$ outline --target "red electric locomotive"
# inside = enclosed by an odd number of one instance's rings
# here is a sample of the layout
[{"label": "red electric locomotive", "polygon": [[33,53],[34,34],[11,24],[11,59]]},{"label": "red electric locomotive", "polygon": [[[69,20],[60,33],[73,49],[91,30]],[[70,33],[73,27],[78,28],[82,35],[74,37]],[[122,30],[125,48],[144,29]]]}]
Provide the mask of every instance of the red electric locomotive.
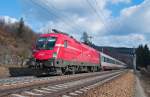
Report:
[{"label": "red electric locomotive", "polygon": [[100,55],[98,51],[78,41],[72,37],[67,34],[64,33],[56,30],[53,30],[53,33],[47,34],[43,34],[37,39],[35,47],[33,49],[32,61],[32,65],[31,66],[41,69],[48,72],[62,73],[66,73],[71,72],[71,73],[82,72],[95,71],[99,71],[100,69]]}]

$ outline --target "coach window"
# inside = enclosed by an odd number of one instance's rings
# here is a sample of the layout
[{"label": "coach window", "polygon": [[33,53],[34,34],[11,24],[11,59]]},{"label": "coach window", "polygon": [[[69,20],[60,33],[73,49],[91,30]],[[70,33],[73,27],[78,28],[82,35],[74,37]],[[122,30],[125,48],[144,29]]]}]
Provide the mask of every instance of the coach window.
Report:
[{"label": "coach window", "polygon": [[64,47],[67,48],[68,44],[67,40],[65,40],[64,43]]},{"label": "coach window", "polygon": [[103,55],[101,58],[102,58],[102,62],[105,62],[104,59]]},{"label": "coach window", "polygon": [[104,58],[104,62],[107,62],[107,58],[105,56]]}]

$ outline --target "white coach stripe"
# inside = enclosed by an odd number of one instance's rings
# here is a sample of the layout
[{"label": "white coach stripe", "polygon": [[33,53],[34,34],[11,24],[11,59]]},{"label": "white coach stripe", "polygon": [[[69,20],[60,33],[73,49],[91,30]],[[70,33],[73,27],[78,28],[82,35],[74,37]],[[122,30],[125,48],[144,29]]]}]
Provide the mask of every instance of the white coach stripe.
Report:
[{"label": "white coach stripe", "polygon": [[71,46],[68,46],[68,48],[78,51],[82,51],[78,49]]},{"label": "white coach stripe", "polygon": [[57,58],[58,56],[58,52],[59,54],[60,47],[58,47],[57,52]]},{"label": "white coach stripe", "polygon": [[[77,51],[81,51],[81,50],[71,46],[69,46],[66,48],[72,49]],[[62,44],[57,44],[54,46],[63,47],[65,46]],[[59,48],[58,47],[58,49],[59,49]]]},{"label": "white coach stripe", "polygon": [[63,47],[65,46],[62,44],[57,44],[54,46]]}]

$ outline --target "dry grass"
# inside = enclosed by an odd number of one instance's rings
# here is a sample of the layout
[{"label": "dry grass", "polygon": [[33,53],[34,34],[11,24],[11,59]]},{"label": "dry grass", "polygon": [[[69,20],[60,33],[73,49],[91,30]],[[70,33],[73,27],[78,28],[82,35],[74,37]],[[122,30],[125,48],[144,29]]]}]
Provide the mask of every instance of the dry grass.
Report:
[{"label": "dry grass", "polygon": [[132,97],[134,96],[134,92],[135,88],[134,89],[135,85],[135,78],[133,73],[130,72],[110,82],[106,83],[103,85],[91,90],[87,93],[80,97]]},{"label": "dry grass", "polygon": [[0,77],[5,77],[9,76],[9,72],[8,68],[0,66]]}]

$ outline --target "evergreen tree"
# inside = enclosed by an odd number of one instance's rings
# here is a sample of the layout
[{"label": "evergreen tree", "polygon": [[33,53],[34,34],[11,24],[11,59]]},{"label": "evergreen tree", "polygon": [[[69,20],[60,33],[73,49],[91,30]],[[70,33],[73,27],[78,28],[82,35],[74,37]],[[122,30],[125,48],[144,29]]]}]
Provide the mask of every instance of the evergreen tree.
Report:
[{"label": "evergreen tree", "polygon": [[148,68],[146,67],[148,66],[150,62],[149,58],[150,60],[150,53],[149,49],[147,45],[144,46],[144,52],[143,50],[144,56],[143,54],[144,59],[143,62],[144,60],[143,64],[144,62],[144,67]]},{"label": "evergreen tree", "polygon": [[142,67],[143,61],[143,45],[139,45],[139,46],[136,50],[136,59],[137,67]]},{"label": "evergreen tree", "polygon": [[88,45],[91,46],[93,45],[91,41],[90,42],[90,38],[91,38],[93,37],[89,36],[87,32],[84,32],[81,38],[83,41],[83,43]]},{"label": "evergreen tree", "polygon": [[22,37],[22,33],[24,32],[24,28],[25,24],[24,26],[24,21],[22,17],[19,22],[19,25],[17,35],[20,37]]},{"label": "evergreen tree", "polygon": [[143,46],[144,45],[139,45],[139,46],[136,50],[136,61],[137,67],[143,67],[147,68],[148,65],[150,65],[150,51],[147,45]]},{"label": "evergreen tree", "polygon": [[86,44],[90,43],[89,42],[89,38],[87,37],[89,37],[87,33],[88,32],[84,32],[82,38],[83,42]]}]

